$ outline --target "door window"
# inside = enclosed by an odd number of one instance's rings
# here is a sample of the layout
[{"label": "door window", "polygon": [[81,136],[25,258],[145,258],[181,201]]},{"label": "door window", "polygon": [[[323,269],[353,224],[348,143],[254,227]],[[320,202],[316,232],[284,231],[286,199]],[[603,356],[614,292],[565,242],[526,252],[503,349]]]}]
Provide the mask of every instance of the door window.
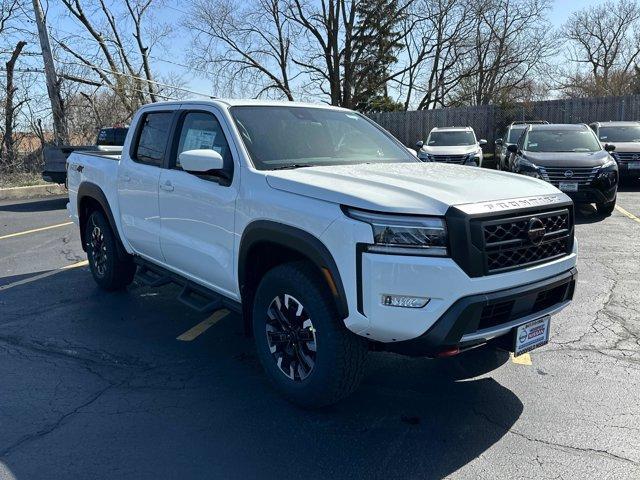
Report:
[{"label": "door window", "polygon": [[142,119],[142,125],[140,129],[135,151],[133,158],[136,162],[162,167],[165,149],[171,125],[173,112],[152,112],[144,115]]},{"label": "door window", "polygon": [[183,117],[177,149],[175,156],[175,167],[179,169],[181,168],[179,157],[180,153],[190,150],[201,149],[208,149],[215,150],[223,157],[224,165],[223,171],[231,173],[233,169],[233,163],[230,149],[227,141],[220,124],[216,117],[210,113],[202,112],[189,112]]}]

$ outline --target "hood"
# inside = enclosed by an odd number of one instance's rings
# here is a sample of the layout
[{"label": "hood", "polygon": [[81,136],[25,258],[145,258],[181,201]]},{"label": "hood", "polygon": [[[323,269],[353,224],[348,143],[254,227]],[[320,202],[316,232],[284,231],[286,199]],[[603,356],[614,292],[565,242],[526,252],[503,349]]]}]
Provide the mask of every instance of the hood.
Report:
[{"label": "hood", "polygon": [[636,153],[640,152],[640,142],[611,142],[616,147],[614,153],[618,152],[619,153]]},{"label": "hood", "polygon": [[429,146],[425,145],[422,149],[423,152],[436,155],[461,155],[465,154],[474,153],[480,150],[480,146],[476,145],[450,146]]},{"label": "hood", "polygon": [[474,167],[436,163],[417,163],[371,164],[309,167],[287,170],[266,172],[266,180],[271,187],[283,191],[327,201],[374,211],[439,215],[444,215],[449,206],[473,203],[511,199],[537,195],[558,194],[558,190],[548,183],[526,176]]},{"label": "hood", "polygon": [[590,167],[601,166],[609,160],[610,156],[608,152],[603,150],[595,152],[534,152],[524,151],[523,154],[526,159],[539,166],[550,167]]}]

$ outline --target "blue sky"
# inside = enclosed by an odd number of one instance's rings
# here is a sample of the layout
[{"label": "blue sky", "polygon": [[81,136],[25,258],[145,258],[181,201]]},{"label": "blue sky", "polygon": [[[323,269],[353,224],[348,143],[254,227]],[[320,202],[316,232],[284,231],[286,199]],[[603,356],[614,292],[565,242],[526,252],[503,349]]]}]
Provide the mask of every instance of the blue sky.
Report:
[{"label": "blue sky", "polygon": [[[175,32],[167,45],[166,51],[155,51],[155,57],[176,63],[187,64],[186,53],[189,46],[188,36],[180,35],[181,26],[179,22],[182,14],[178,12],[187,8],[186,2],[178,0],[166,0],[167,7],[158,13],[158,20],[168,23],[174,23]],[[210,81],[199,76],[189,69],[160,60],[154,60],[154,69],[162,74],[170,72],[181,75],[186,87],[195,91],[212,94]],[[50,27],[53,31],[77,32],[82,36],[88,35],[74,20],[63,15],[64,10],[56,0],[49,0],[49,10],[48,19]],[[555,0],[550,16],[552,23],[557,27],[561,26],[568,18],[572,12],[601,2],[604,0]],[[45,5],[47,0],[41,0]]]}]

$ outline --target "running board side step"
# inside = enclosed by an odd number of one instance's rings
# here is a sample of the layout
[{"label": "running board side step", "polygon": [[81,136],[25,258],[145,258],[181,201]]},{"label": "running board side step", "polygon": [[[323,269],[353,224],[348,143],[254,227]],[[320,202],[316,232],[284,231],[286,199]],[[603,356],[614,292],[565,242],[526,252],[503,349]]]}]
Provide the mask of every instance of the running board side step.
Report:
[{"label": "running board side step", "polygon": [[167,284],[172,282],[171,278],[159,272],[148,267],[148,266],[144,264],[140,265],[136,274],[136,278],[141,281],[145,285],[151,287],[159,287]]},{"label": "running board side step", "polygon": [[182,303],[200,313],[216,311],[223,307],[222,297],[219,295],[208,291],[206,292],[198,288],[191,284],[186,283],[178,297],[178,300]]},{"label": "running board side step", "polygon": [[179,275],[147,261],[139,257],[135,257],[134,260],[139,267],[135,277],[145,285],[151,287],[159,287],[171,283],[179,285],[182,289],[177,298],[182,303],[200,313],[215,311],[222,308],[226,308],[237,313],[241,313],[242,309],[241,304],[205,287],[195,283]]}]

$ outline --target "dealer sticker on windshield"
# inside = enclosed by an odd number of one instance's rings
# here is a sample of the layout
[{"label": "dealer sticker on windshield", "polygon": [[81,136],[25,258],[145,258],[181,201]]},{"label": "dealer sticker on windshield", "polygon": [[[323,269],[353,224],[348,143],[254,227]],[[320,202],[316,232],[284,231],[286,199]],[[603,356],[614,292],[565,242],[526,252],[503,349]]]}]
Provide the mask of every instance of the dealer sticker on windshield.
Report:
[{"label": "dealer sticker on windshield", "polygon": [[550,316],[545,316],[525,324],[518,327],[515,333],[515,339],[514,356],[518,356],[544,345],[549,342]]}]

